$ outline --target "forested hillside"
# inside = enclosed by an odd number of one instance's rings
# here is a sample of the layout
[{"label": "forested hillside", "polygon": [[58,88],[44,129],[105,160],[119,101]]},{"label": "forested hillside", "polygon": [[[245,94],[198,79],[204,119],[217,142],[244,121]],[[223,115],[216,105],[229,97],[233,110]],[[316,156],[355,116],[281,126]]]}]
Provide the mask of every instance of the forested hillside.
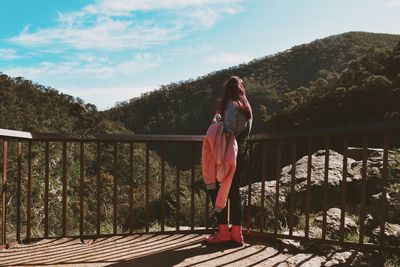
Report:
[{"label": "forested hillside", "polygon": [[[302,127],[316,127],[399,119],[400,101],[400,36],[392,35],[352,32],[323,39],[242,65],[213,73],[195,80],[173,83],[121,104],[105,112],[98,112],[95,106],[61,93],[54,89],[35,84],[22,78],[12,78],[0,73],[0,128],[39,132],[90,133],[118,133],[127,132],[159,134],[203,134],[209,123],[217,97],[221,96],[223,80],[234,74],[244,77],[248,87],[248,95],[255,112],[255,132],[261,132],[267,129],[276,129]],[[126,232],[130,226],[141,230],[145,222],[136,218],[144,218],[145,157],[146,149],[143,144],[134,144],[134,181],[130,179],[128,144],[118,144],[119,165],[118,193],[119,199],[119,232]],[[173,146],[164,156],[167,162],[165,169],[166,226],[173,226],[176,215],[176,196],[180,197],[182,209],[180,215],[181,225],[189,225],[190,167],[186,161],[191,162],[191,157],[182,157],[179,174],[182,178],[178,189],[175,182],[177,171],[175,159],[177,148]],[[33,154],[32,176],[35,183],[32,198],[32,229],[38,237],[41,233],[43,224],[44,166],[44,143],[37,142],[32,148]],[[51,143],[50,148],[50,225],[50,236],[60,232],[60,197],[62,193],[61,175],[62,171],[61,144]],[[100,146],[102,167],[100,175],[103,184],[102,233],[112,233],[112,194],[114,177],[113,166],[113,145],[104,143]],[[96,160],[96,147],[92,144],[85,144],[85,232],[93,233],[95,226],[95,187],[97,179]],[[77,215],[79,211],[79,144],[69,143],[68,148],[68,192],[69,206],[67,212],[71,222],[69,233],[76,234],[78,229]],[[161,151],[160,147],[151,145],[150,158],[150,223],[157,228],[160,212],[160,156],[154,151]],[[204,220],[201,213],[205,206],[205,198],[199,165],[196,165],[195,197],[197,225],[201,225]],[[128,203],[132,182],[135,219],[129,216]],[[15,194],[15,178],[10,180],[9,196]],[[9,218],[15,218],[15,203],[10,203]],[[23,156],[23,169],[26,170],[26,144]],[[26,199],[23,199],[22,212],[26,215]],[[15,143],[10,143],[10,151],[15,151]],[[196,164],[199,162],[199,152],[194,159]],[[27,173],[23,172],[23,181],[27,180]],[[26,188],[22,187],[22,194],[26,197]],[[185,147],[181,147],[181,153],[186,153]],[[15,176],[15,171],[8,176]]]},{"label": "forested hillside", "polygon": [[342,73],[332,72],[309,83],[308,87],[302,87],[284,95],[284,108],[268,119],[266,125],[271,129],[296,128],[309,128],[351,124],[359,124],[382,121],[395,120],[400,120],[400,41],[394,49],[387,49],[371,50],[361,59],[351,62]]},{"label": "forested hillside", "polygon": [[284,107],[283,96],[287,93],[303,86],[308,86],[308,83],[321,77],[326,77],[328,73],[343,71],[349,62],[363,56],[370,50],[382,48],[393,48],[400,39],[399,35],[380,34],[360,32],[351,32],[340,35],[336,35],[292,48],[284,52],[269,56],[241,65],[212,73],[197,79],[173,83],[162,86],[157,90],[144,94],[140,97],[126,101],[105,112],[110,119],[121,122],[128,128],[138,133],[169,134],[203,134],[209,123],[215,104],[216,98],[221,96],[223,88],[222,84],[230,75],[238,75],[244,78],[247,85],[248,98],[252,103],[255,115],[254,132],[262,132],[265,128],[265,121],[270,115]]},{"label": "forested hillside", "polygon": [[106,118],[102,113],[98,112],[95,105],[85,103],[80,99],[59,92],[55,89],[37,84],[20,77],[12,78],[0,72],[0,128],[38,132],[62,132],[85,133],[107,133],[130,132],[118,123],[113,122]]}]

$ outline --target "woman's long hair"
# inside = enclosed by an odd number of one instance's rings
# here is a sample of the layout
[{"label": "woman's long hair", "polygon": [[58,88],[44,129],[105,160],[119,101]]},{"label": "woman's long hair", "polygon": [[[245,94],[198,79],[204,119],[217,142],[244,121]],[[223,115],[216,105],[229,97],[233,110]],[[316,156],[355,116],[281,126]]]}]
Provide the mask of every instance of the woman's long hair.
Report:
[{"label": "woman's long hair", "polygon": [[245,85],[242,79],[237,76],[232,76],[225,82],[224,87],[224,93],[223,97],[221,101],[221,113],[225,112],[226,105],[228,104],[229,100],[233,101],[237,108],[241,111],[246,115],[247,119],[251,119],[253,115],[252,113],[252,109],[248,100],[245,93]]}]

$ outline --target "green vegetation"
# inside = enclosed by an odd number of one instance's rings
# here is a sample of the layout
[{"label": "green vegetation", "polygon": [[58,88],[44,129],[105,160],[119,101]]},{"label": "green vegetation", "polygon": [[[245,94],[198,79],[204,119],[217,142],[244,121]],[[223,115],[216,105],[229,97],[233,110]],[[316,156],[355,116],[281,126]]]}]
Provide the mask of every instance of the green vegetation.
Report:
[{"label": "green vegetation", "polygon": [[301,98],[297,100],[288,93],[306,90],[302,87],[309,87],[309,83],[321,77],[326,77],[330,73],[339,73],[346,69],[348,63],[361,57],[371,50],[385,48],[393,48],[400,40],[400,36],[394,35],[357,32],[350,32],[314,41],[308,44],[297,46],[284,52],[269,56],[241,65],[212,73],[194,80],[183,81],[170,84],[136,98],[120,103],[113,108],[105,112],[112,120],[121,122],[127,128],[137,133],[168,134],[202,134],[206,131],[214,110],[216,98],[221,96],[223,89],[223,83],[230,75],[237,75],[243,78],[247,85],[247,92],[249,100],[252,104],[254,113],[253,133],[262,132],[266,129],[265,121],[270,115],[287,107],[287,99],[301,103],[305,100],[303,94],[295,94]]},{"label": "green vegetation", "polygon": [[[204,134],[212,116],[216,98],[222,94],[222,82],[232,74],[243,76],[248,88],[248,96],[253,106],[255,117],[253,134],[267,129],[306,128],[395,120],[400,120],[400,46],[400,36],[394,35],[352,32],[330,37],[299,46],[278,54],[255,60],[249,63],[212,73],[197,79],[164,85],[159,89],[122,103],[105,112],[98,112],[95,106],[19,77],[11,78],[4,74],[0,74],[0,128],[40,132],[56,132],[86,134],[97,133],[189,134]],[[118,179],[118,233],[127,232],[132,224],[137,231],[144,231],[145,169],[145,145],[134,143],[134,180],[130,179],[129,144],[118,144],[118,178],[114,176],[113,144],[102,144],[100,177],[103,183],[102,202],[102,233],[111,233],[113,229],[112,199],[114,182]],[[160,155],[160,144],[150,144],[149,186],[150,228],[156,230],[160,229],[161,156],[167,159],[165,177],[165,199],[166,229],[175,229],[176,209],[176,200],[179,195],[180,207],[179,221],[182,226],[190,225],[191,172],[190,157],[182,157],[179,189],[176,188],[176,159],[175,146],[167,147],[167,155]],[[60,143],[50,142],[50,152],[49,223],[50,235],[59,235],[61,230],[62,160]],[[37,142],[33,146],[32,236],[42,236],[44,220],[44,142]],[[79,234],[79,144],[68,143],[68,220],[67,224],[68,234]],[[85,144],[85,175],[84,222],[85,234],[95,233],[96,211],[96,144]],[[16,143],[11,141],[9,150],[10,166],[8,192],[8,226],[10,241],[15,233],[16,199]],[[204,226],[206,201],[200,167],[197,163],[195,167],[195,226]],[[26,226],[27,204],[27,145],[23,142],[22,189],[22,224]],[[274,203],[268,202],[266,206],[266,224],[269,232],[275,224],[273,216]],[[390,161],[389,174],[391,178],[399,177],[399,160]],[[296,229],[304,229],[305,217],[299,210],[295,215]],[[281,210],[278,220],[282,228],[287,228],[287,210]],[[400,191],[398,185],[391,185],[387,192],[397,199]],[[129,206],[130,188],[133,183],[133,217],[130,217]],[[347,241],[357,241],[356,234],[345,237]],[[257,227],[259,218],[251,222]],[[392,257],[390,261],[398,262],[398,257]],[[196,162],[199,158],[199,147],[197,147]],[[187,148],[183,147],[182,151],[185,156]],[[252,212],[256,216],[260,216],[256,211]],[[26,230],[23,225],[23,238]]]},{"label": "green vegetation", "polygon": [[116,133],[131,132],[119,124],[108,119],[104,115],[98,111],[95,105],[85,103],[80,99],[59,92],[53,88],[43,86],[32,82],[21,77],[12,78],[0,72],[0,128],[37,132],[55,132],[87,134],[92,133]]},{"label": "green vegetation", "polygon": [[356,61],[352,61],[344,71],[339,73],[332,72],[311,82],[305,87],[286,93],[283,98],[284,108],[277,112],[266,121],[267,126],[272,129],[295,128],[308,128],[352,124],[359,124],[400,119],[400,69],[400,43],[393,49],[381,49],[368,51],[366,55]]}]

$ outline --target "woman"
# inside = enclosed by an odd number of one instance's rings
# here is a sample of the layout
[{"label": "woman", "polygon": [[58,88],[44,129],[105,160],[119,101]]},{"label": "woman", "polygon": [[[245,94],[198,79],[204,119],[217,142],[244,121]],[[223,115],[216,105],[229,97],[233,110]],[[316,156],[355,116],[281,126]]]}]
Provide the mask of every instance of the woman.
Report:
[{"label": "woman", "polygon": [[[238,151],[236,161],[236,169],[229,192],[230,210],[232,221],[232,228],[229,232],[227,217],[227,206],[220,212],[216,212],[218,226],[218,230],[214,235],[210,236],[204,240],[208,243],[218,243],[232,241],[239,244],[243,244],[242,225],[242,211],[240,194],[239,189],[243,172],[246,167],[248,159],[247,150],[248,150],[247,139],[250,133],[252,124],[252,109],[246,97],[245,90],[245,84],[238,76],[233,76],[225,82],[223,98],[220,101],[219,107],[214,117],[214,121],[222,119],[224,126],[224,133],[228,139],[235,136],[238,146]],[[209,190],[211,198],[213,204],[215,204],[216,197],[218,192],[218,188],[214,190]]]}]

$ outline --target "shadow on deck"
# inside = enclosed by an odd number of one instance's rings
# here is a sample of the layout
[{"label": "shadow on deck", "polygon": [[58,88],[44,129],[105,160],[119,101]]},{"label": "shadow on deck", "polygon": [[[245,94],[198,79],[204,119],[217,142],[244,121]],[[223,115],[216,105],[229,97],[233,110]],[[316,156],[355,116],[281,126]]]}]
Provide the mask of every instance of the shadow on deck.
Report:
[{"label": "shadow on deck", "polygon": [[299,253],[294,255],[280,243],[269,243],[262,241],[258,238],[247,238],[244,247],[222,246],[205,246],[201,243],[205,235],[193,234],[147,235],[118,236],[88,240],[81,244],[80,239],[72,238],[47,239],[28,245],[18,245],[11,249],[0,251],[0,266],[50,266],[54,265],[63,266],[242,266],[321,266],[330,261],[336,262],[346,260],[340,264],[348,266],[358,257],[359,252],[336,252],[323,257],[310,253]]}]

